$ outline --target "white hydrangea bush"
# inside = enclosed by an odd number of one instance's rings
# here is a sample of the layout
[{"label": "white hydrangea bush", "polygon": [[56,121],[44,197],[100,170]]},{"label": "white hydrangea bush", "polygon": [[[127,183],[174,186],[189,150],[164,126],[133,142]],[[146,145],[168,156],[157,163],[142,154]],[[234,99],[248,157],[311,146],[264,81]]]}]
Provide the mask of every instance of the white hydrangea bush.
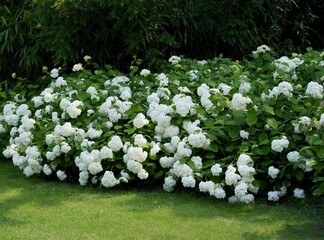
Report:
[{"label": "white hydrangea bush", "polygon": [[77,180],[82,185],[92,184],[103,186],[107,188],[139,181],[160,183],[164,190],[170,192],[180,187],[194,189],[219,199],[226,199],[230,202],[252,203],[257,195],[266,196],[269,201],[277,201],[288,192],[297,198],[305,198],[310,183],[314,195],[323,195],[324,138],[323,67],[319,63],[323,57],[317,52],[274,59],[270,48],[264,45],[253,52],[253,62],[240,62],[222,58],[206,61],[199,61],[173,56],[169,59],[170,65],[163,73],[156,74],[147,69],[140,70],[134,66],[128,76],[113,70],[87,70],[87,64],[76,63],[67,75],[62,69],[52,69],[48,75],[52,84],[28,101],[15,101],[4,103],[0,115],[0,134],[7,139],[2,153],[27,176],[44,175],[64,180]]}]

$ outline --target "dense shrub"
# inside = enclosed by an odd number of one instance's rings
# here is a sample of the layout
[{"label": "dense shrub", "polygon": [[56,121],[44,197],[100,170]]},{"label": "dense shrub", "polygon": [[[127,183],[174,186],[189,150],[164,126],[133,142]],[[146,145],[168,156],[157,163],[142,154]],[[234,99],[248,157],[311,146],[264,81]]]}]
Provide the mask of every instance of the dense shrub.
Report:
[{"label": "dense shrub", "polygon": [[93,60],[101,65],[111,64],[116,68],[126,72],[134,55],[144,60],[145,64],[151,69],[162,70],[165,62],[160,59],[166,59],[173,54],[181,55],[201,59],[212,58],[222,53],[226,56],[238,59],[248,53],[256,46],[266,44],[273,47],[276,52],[295,51],[305,51],[306,47],[311,46],[317,49],[322,49],[324,45],[323,32],[323,18],[324,3],[320,0],[303,1],[289,0],[235,0],[231,1],[217,0],[158,0],[135,1],[121,0],[47,0],[41,1],[26,0],[22,1],[1,1],[0,12],[3,17],[0,21],[0,52],[3,57],[0,61],[1,78],[9,78],[12,72],[16,72],[20,76],[33,73],[36,68],[43,65],[60,65],[80,61],[85,54],[91,55]]},{"label": "dense shrub", "polygon": [[148,184],[156,181],[163,182],[163,188],[167,191],[172,191],[176,185],[196,189],[219,198],[229,197],[229,201],[252,202],[255,194],[266,195],[270,201],[276,201],[288,192],[293,193],[295,197],[302,198],[309,192],[321,196],[324,192],[324,107],[323,102],[324,54],[314,51],[301,55],[295,54],[291,57],[273,58],[273,52],[266,46],[261,46],[254,52],[252,61],[232,61],[226,58],[217,58],[206,61],[197,61],[174,56],[169,59],[170,65],[168,72],[155,74],[146,69],[140,71],[136,65],[132,66],[128,77],[112,69],[89,71],[89,56],[85,57],[87,67],[75,63],[72,74],[65,74],[62,69],[54,69],[46,75],[53,81],[41,94],[33,97],[30,102],[8,102],[2,110],[0,128],[3,136],[10,135],[4,154],[28,176],[39,174],[57,177],[61,180],[79,180],[81,185],[92,184],[110,187],[130,182],[143,181]]}]

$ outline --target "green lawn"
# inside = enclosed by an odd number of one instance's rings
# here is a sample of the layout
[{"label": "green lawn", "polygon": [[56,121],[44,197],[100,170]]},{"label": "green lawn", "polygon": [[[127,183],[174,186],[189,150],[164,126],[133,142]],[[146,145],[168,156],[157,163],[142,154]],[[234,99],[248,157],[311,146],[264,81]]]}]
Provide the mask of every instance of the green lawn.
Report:
[{"label": "green lawn", "polygon": [[314,204],[307,201],[300,203],[286,203],[279,205],[268,204],[261,202],[250,205],[232,205],[207,196],[203,198],[200,194],[178,193],[167,193],[160,190],[147,191],[108,189],[99,189],[58,182],[51,182],[36,178],[27,178],[7,161],[0,161],[0,239],[119,239],[229,239],[233,240],[244,239],[302,239],[324,239],[324,227],[323,204]]}]

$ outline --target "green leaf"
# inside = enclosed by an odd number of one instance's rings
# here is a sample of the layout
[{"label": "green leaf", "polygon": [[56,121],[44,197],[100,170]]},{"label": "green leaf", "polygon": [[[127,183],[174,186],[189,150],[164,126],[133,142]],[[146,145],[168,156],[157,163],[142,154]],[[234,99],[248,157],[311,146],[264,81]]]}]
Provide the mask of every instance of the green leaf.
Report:
[{"label": "green leaf", "polygon": [[235,148],[235,146],[231,145],[227,147],[224,149],[228,152],[232,152]]},{"label": "green leaf", "polygon": [[316,176],[318,177],[314,177],[312,182],[322,182],[320,181],[324,182],[324,177],[320,176]]},{"label": "green leaf", "polygon": [[324,148],[319,149],[316,153],[316,154],[320,159],[324,159]]},{"label": "green leaf", "polygon": [[214,159],[215,158],[215,154],[210,152],[206,154],[205,157],[207,159]]},{"label": "green leaf", "polygon": [[263,161],[262,160],[261,165],[266,167],[271,165],[273,162],[273,160],[266,160],[268,161]]},{"label": "green leaf", "polygon": [[5,92],[0,92],[0,96],[3,98],[6,98],[7,96]]},{"label": "green leaf", "polygon": [[319,196],[324,195],[324,184],[321,184],[320,186],[313,191],[313,195],[315,196]]},{"label": "green leaf", "polygon": [[247,115],[246,122],[249,126],[252,126],[257,123],[258,119],[257,117],[257,113],[255,109],[253,108],[252,108],[248,111]]},{"label": "green leaf", "polygon": [[303,171],[299,170],[297,171],[296,172],[296,177],[299,182],[301,182],[303,180],[304,176],[304,175]]},{"label": "green leaf", "polygon": [[249,143],[243,142],[245,143],[241,143],[243,144],[239,147],[239,149],[241,152],[245,152],[249,150]]},{"label": "green leaf", "polygon": [[210,150],[214,152],[218,152],[219,150],[218,144],[216,142],[212,142],[209,147],[210,147]]},{"label": "green leaf", "polygon": [[233,126],[235,127],[231,127],[229,130],[229,136],[233,139],[237,138],[239,135],[240,130],[241,130],[240,126]]},{"label": "green leaf", "polygon": [[156,179],[158,179],[163,176],[164,172],[165,171],[161,170],[155,174],[154,177]]},{"label": "green leaf", "polygon": [[208,168],[214,165],[215,164],[215,160],[207,160],[209,161],[205,161],[203,164],[203,168]]},{"label": "green leaf", "polygon": [[266,133],[262,133],[258,135],[259,145],[264,145],[269,143],[270,142],[269,139],[268,135]]},{"label": "green leaf", "polygon": [[120,169],[124,169],[126,167],[122,164],[120,163],[115,165],[116,167],[116,168]]},{"label": "green leaf", "polygon": [[253,182],[252,180],[252,185],[257,188],[260,188],[260,182],[258,180],[254,180]]},{"label": "green leaf", "polygon": [[307,137],[307,140],[311,145],[324,146],[324,140],[320,139],[318,136],[315,135]]},{"label": "green leaf", "polygon": [[135,132],[136,131],[136,127],[132,127],[134,128],[130,128],[123,131],[130,135],[131,134]]},{"label": "green leaf", "polygon": [[273,107],[271,107],[267,105],[263,105],[264,110],[269,113],[273,115],[275,115],[275,113]]},{"label": "green leaf", "polygon": [[268,125],[272,127],[273,129],[277,129],[278,127],[278,122],[273,118],[268,118],[267,121]]},{"label": "green leaf", "polygon": [[86,92],[82,92],[78,94],[80,101],[83,101],[90,97],[89,94],[86,93]]},{"label": "green leaf", "polygon": [[210,129],[214,127],[214,122],[215,124],[214,120],[210,119],[206,119],[208,120],[204,121],[204,125],[208,128],[210,128]]},{"label": "green leaf", "polygon": [[283,112],[282,114],[281,110],[275,110],[275,112],[276,116],[281,117],[279,118],[283,117]]},{"label": "green leaf", "polygon": [[265,155],[269,154],[270,150],[270,148],[267,144],[266,146],[258,147],[253,148],[253,153],[257,155]]}]

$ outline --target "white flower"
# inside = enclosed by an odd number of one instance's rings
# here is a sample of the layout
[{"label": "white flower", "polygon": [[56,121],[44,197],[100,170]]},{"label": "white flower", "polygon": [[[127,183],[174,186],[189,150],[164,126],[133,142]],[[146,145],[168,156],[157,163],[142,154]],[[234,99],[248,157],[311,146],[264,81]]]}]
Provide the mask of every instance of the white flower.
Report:
[{"label": "white flower", "polygon": [[239,89],[239,93],[243,93],[242,94],[249,92],[249,91],[251,88],[251,84],[249,82],[241,81],[241,83]]},{"label": "white flower", "polygon": [[79,181],[80,185],[84,186],[85,185],[87,184],[89,177],[89,172],[87,171],[81,171],[79,174]]},{"label": "white flower", "polygon": [[320,117],[319,124],[320,122],[320,125],[324,127],[324,113],[322,113]]},{"label": "white flower", "polygon": [[252,178],[256,171],[254,168],[247,165],[242,165],[238,167],[238,170],[240,174],[243,178],[250,178],[248,179]]},{"label": "white flower", "polygon": [[37,108],[43,104],[44,104],[43,99],[41,96],[38,96],[34,97],[31,99],[34,103],[35,108]]},{"label": "white flower", "polygon": [[173,65],[179,64],[181,62],[181,58],[177,56],[172,56],[169,60],[169,62]]},{"label": "white flower", "polygon": [[28,177],[33,175],[35,173],[34,169],[30,166],[28,166],[23,169],[23,173]]},{"label": "white flower", "polygon": [[91,86],[86,90],[86,94],[87,93],[90,95],[91,99],[97,99],[99,102],[100,97],[99,99],[98,93],[95,87]]},{"label": "white flower", "polygon": [[293,96],[292,91],[293,93],[293,88],[291,84],[288,82],[284,81],[280,83],[279,84],[279,85],[271,90],[270,89],[269,98],[276,97],[276,98],[281,94],[282,94],[288,98],[292,97]]},{"label": "white flower", "polygon": [[185,164],[180,164],[179,160],[178,162],[177,160],[173,165],[172,169],[169,171],[179,177],[185,177],[189,176],[193,174],[193,170],[191,169],[189,165]]},{"label": "white flower", "polygon": [[55,68],[51,70],[50,75],[52,78],[57,78],[59,75],[59,70],[56,68]]},{"label": "white flower", "polygon": [[85,57],[84,55],[84,58],[85,62],[89,62],[87,61],[91,60],[91,56],[86,55]]},{"label": "white flower", "polygon": [[56,173],[57,177],[62,181],[64,181],[67,177],[67,176],[64,171],[58,170]]},{"label": "white flower", "polygon": [[44,96],[44,101],[47,103],[52,102],[54,100],[54,96],[50,93],[46,93]]},{"label": "white flower", "polygon": [[132,96],[132,92],[131,91],[127,89],[127,90],[122,91],[121,95],[120,93],[120,98],[123,100],[127,100],[131,98]]},{"label": "white flower", "polygon": [[134,144],[140,147],[141,148],[143,148],[147,143],[147,141],[142,134],[136,134],[134,138]]},{"label": "white flower", "polygon": [[279,192],[277,191],[269,191],[268,194],[268,200],[271,201],[278,201],[279,199]]},{"label": "white flower", "polygon": [[211,181],[203,182],[202,180],[199,184],[199,188],[200,192],[207,192],[211,195],[215,194],[214,193],[215,185],[216,184]]},{"label": "white flower", "polygon": [[157,153],[161,151],[161,149],[158,143],[152,142],[152,148],[150,150],[150,154],[151,156],[155,156]]},{"label": "white flower", "polygon": [[237,183],[241,178],[241,176],[235,173],[236,171],[236,170],[233,166],[229,165],[227,168],[227,171],[225,173],[225,180],[226,184],[230,186],[232,185],[236,185]]},{"label": "white flower", "polygon": [[148,155],[148,153],[144,151],[143,150],[141,147],[129,147],[127,154],[129,159],[132,160],[134,160],[141,163],[145,161]]},{"label": "white flower", "polygon": [[149,175],[148,172],[147,172],[143,169],[141,169],[139,173],[136,175],[142,180],[147,179]]},{"label": "white flower", "polygon": [[16,113],[18,116],[30,116],[31,114],[30,110],[27,109],[29,108],[27,104],[22,104],[17,108]]},{"label": "white flower", "polygon": [[127,183],[128,181],[129,179],[130,181],[130,175],[124,170],[122,170],[120,174],[121,174],[121,177],[123,181]]},{"label": "white flower", "polygon": [[73,128],[71,123],[69,122],[65,122],[63,126],[62,124],[60,131],[59,130],[59,134],[65,137],[68,137],[74,134],[76,130],[77,129]]},{"label": "white flower", "polygon": [[81,71],[83,68],[81,63],[77,63],[79,64],[75,64],[72,69],[72,71],[77,72],[77,71]]},{"label": "white flower", "polygon": [[171,157],[163,156],[165,157],[161,157],[159,161],[161,165],[163,168],[167,168],[172,167],[172,166],[175,161],[176,160],[172,157]]},{"label": "white flower", "polygon": [[115,109],[110,109],[108,110],[108,114],[109,120],[113,123],[118,122],[121,117],[122,117],[120,113]]},{"label": "white flower", "polygon": [[196,181],[193,176],[185,176],[187,177],[182,177],[181,181],[184,187],[189,187],[194,188],[196,184]]},{"label": "white flower", "polygon": [[244,139],[248,139],[249,137],[249,133],[247,131],[243,130],[241,130],[240,133],[240,137]]},{"label": "white flower", "polygon": [[246,183],[242,182],[240,182],[235,188],[235,196],[239,197],[238,198],[242,197],[247,194],[248,189],[248,185]]},{"label": "white flower", "polygon": [[215,176],[219,176],[221,174],[222,170],[221,165],[219,164],[214,164],[211,168],[212,175]]},{"label": "white flower", "polygon": [[247,194],[245,195],[244,195],[239,198],[239,202],[244,203],[250,203],[254,201],[254,196],[251,194]]},{"label": "white flower", "polygon": [[52,170],[46,163],[43,167],[43,172],[47,175],[48,175],[52,174]]},{"label": "white flower", "polygon": [[88,167],[88,171],[93,175],[95,175],[100,172],[104,170],[103,169],[102,166],[100,162],[93,162],[91,163],[90,163]]},{"label": "white flower", "polygon": [[197,61],[198,64],[203,65],[207,64],[208,62],[205,60],[200,60],[202,61]]},{"label": "white flower", "polygon": [[113,172],[111,171],[106,171],[102,179],[101,178],[101,182],[103,186],[108,188],[109,187],[114,187],[114,186],[119,184],[119,182],[115,177]]},{"label": "white flower", "polygon": [[67,106],[66,110],[68,114],[69,114],[71,118],[76,118],[81,114],[81,110],[82,109],[76,108],[82,104],[82,102],[80,101],[76,100],[74,101],[70,104]]},{"label": "white flower", "polygon": [[240,154],[240,155],[237,161],[237,166],[239,167],[243,165],[250,165],[252,164],[253,166],[253,159],[248,155],[244,153]]},{"label": "white flower", "polygon": [[220,83],[222,84],[219,84],[218,89],[222,91],[223,95],[228,95],[232,88],[232,87],[224,83]]},{"label": "white flower", "polygon": [[142,164],[134,160],[128,160],[127,163],[127,169],[132,172],[136,174],[138,174],[143,168]]},{"label": "white flower", "polygon": [[316,82],[315,82],[312,81],[308,83],[306,91],[306,94],[311,96],[315,99],[322,99],[323,97],[323,86]]},{"label": "white flower", "polygon": [[289,143],[288,139],[284,136],[282,139],[274,140],[272,141],[271,145],[271,149],[276,152],[281,152],[284,150],[282,149],[288,148],[289,144]]},{"label": "white flower", "polygon": [[281,70],[287,73],[289,73],[296,69],[295,68],[303,63],[303,61],[298,58],[290,59],[286,56],[284,56],[279,59],[274,61],[276,67]]},{"label": "white flower", "polygon": [[70,146],[65,142],[64,141],[61,147],[61,151],[64,153],[68,153],[71,149],[71,146]]},{"label": "white flower", "polygon": [[196,75],[198,72],[198,70],[190,70],[189,73],[189,80],[192,81],[198,80],[200,78]]},{"label": "white flower", "polygon": [[145,77],[149,75],[151,73],[150,70],[146,69],[142,69],[140,73],[140,75]]},{"label": "white flower", "polygon": [[122,149],[123,148],[123,144],[120,137],[116,135],[115,137],[114,135],[108,143],[108,147],[114,152],[116,152]]},{"label": "white flower", "polygon": [[191,121],[184,121],[183,124],[183,128],[190,134],[192,134],[196,132],[201,132],[202,130],[198,125],[200,124],[200,120],[196,120],[196,121],[192,123]]},{"label": "white flower", "polygon": [[192,108],[196,105],[192,102],[192,98],[189,96],[188,96],[181,94],[176,94],[173,99],[173,103],[175,104],[176,110],[175,112],[179,114],[183,117],[186,117],[189,113],[191,108]]},{"label": "white flower", "polygon": [[194,134],[190,134],[188,138],[188,141],[190,145],[196,148],[202,148],[208,146],[209,146],[210,142],[203,133],[196,133]]},{"label": "white flower", "polygon": [[231,100],[232,106],[230,107],[234,110],[241,111],[246,111],[247,104],[253,103],[252,102],[252,101],[249,97],[245,97],[240,93],[236,93],[233,95],[232,102]]},{"label": "white flower", "polygon": [[299,188],[295,188],[294,191],[294,196],[295,198],[299,198],[300,199],[305,198],[305,194],[304,190]]},{"label": "white flower", "polygon": [[224,199],[226,197],[226,193],[223,188],[219,185],[217,186],[216,187],[213,192],[213,196],[214,196],[218,199]]},{"label": "white flower", "polygon": [[280,172],[279,169],[275,168],[272,166],[271,165],[268,169],[268,175],[272,177],[271,178],[275,179],[279,173]]},{"label": "white flower", "polygon": [[169,176],[164,179],[163,189],[168,192],[172,192],[174,189],[175,184],[176,186],[176,180],[173,180],[175,179],[171,176]]},{"label": "white flower", "polygon": [[201,170],[202,166],[203,166],[202,162],[202,158],[198,156],[193,156],[191,159],[195,165],[195,168],[199,170]]},{"label": "white flower", "polygon": [[256,51],[252,51],[252,54],[255,55],[259,54],[260,53],[264,53],[271,50],[268,46],[264,45],[262,45],[256,48],[258,49]]},{"label": "white flower", "polygon": [[287,155],[287,158],[289,162],[297,162],[301,157],[298,151],[292,151],[291,153],[290,151]]},{"label": "white flower", "polygon": [[100,151],[101,159],[108,159],[106,158],[112,159],[113,157],[113,153],[111,149],[110,149],[106,146],[104,146]]},{"label": "white flower", "polygon": [[102,135],[103,131],[100,129],[101,130],[96,130],[92,128],[90,128],[87,132],[85,136],[91,139],[98,138]]}]

